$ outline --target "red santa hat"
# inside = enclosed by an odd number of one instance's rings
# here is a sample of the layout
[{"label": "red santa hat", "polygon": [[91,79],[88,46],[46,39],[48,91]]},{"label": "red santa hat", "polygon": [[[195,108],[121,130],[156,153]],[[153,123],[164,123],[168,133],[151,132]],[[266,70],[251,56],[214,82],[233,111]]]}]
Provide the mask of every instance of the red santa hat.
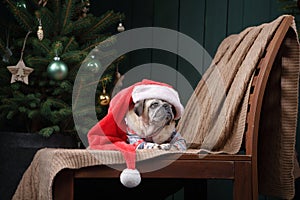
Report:
[{"label": "red santa hat", "polygon": [[141,179],[140,174],[136,168],[135,164],[136,158],[136,146],[127,143],[126,125],[124,119],[125,116],[128,110],[133,107],[136,102],[147,99],[156,98],[164,100],[173,105],[176,111],[175,115],[175,119],[179,119],[183,113],[184,109],[180,101],[177,91],[173,89],[173,87],[165,83],[145,79],[140,82],[138,82],[122,90],[111,99],[107,115],[88,131],[88,135],[89,149],[110,150],[119,150],[123,155],[128,169],[123,170],[120,176],[120,179],[123,185],[127,187],[135,187],[140,183]]}]

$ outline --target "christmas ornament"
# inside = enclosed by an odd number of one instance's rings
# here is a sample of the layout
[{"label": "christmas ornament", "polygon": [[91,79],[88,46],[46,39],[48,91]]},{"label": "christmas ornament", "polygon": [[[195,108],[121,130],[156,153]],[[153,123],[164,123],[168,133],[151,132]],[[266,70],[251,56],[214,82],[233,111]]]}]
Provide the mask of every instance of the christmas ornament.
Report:
[{"label": "christmas ornament", "polygon": [[123,22],[120,22],[117,28],[118,32],[122,32],[126,29],[125,28],[122,23]]},{"label": "christmas ornament", "polygon": [[99,104],[103,106],[107,106],[110,102],[110,96],[107,94],[106,93],[105,87],[103,87],[103,92],[100,94],[99,99]]},{"label": "christmas ornament", "polygon": [[118,65],[117,63],[115,75],[114,89],[112,95],[112,97],[116,95],[120,90],[121,92],[121,90],[123,86],[124,75],[121,75],[118,70]]},{"label": "christmas ornament", "polygon": [[43,40],[44,36],[44,32],[42,28],[41,18],[38,18],[39,23],[37,32],[37,36],[40,41]]},{"label": "christmas ornament", "polygon": [[7,69],[12,73],[11,82],[12,83],[16,82],[17,81],[23,82],[26,84],[28,84],[28,77],[30,73],[34,71],[34,69],[27,67],[23,61],[23,55],[25,47],[26,42],[28,37],[31,32],[32,31],[29,31],[26,36],[24,40],[23,47],[22,46],[21,56],[19,62],[14,66],[8,66]]},{"label": "christmas ornament", "polygon": [[4,55],[2,57],[2,61],[8,63],[9,63],[9,59],[12,55],[12,52],[9,47],[9,31],[7,31],[7,35],[6,46]]},{"label": "christmas ornament", "polygon": [[12,56],[12,52],[8,46],[6,46],[4,55],[2,57],[2,61],[8,63],[9,62],[9,58]]},{"label": "christmas ornament", "polygon": [[84,68],[88,71],[95,73],[99,72],[101,68],[101,64],[99,60],[95,58],[95,55],[92,55],[90,56],[83,62]]},{"label": "christmas ornament", "polygon": [[45,7],[48,1],[49,0],[40,0],[38,3],[38,4],[43,6],[44,7]]},{"label": "christmas ornament", "polygon": [[25,64],[22,59],[20,59],[16,66],[8,66],[7,69],[12,73],[11,82],[12,83],[17,82],[15,81],[20,81],[26,83],[24,84],[28,84],[28,77],[31,72],[35,70],[31,68],[25,66]]},{"label": "christmas ornament", "polygon": [[26,9],[26,4],[24,0],[20,0],[16,2],[16,5],[17,7]]},{"label": "christmas ornament", "polygon": [[47,72],[50,77],[55,80],[62,80],[67,76],[68,72],[68,68],[66,64],[60,60],[60,57],[56,56],[55,56],[53,61],[48,65]]},{"label": "christmas ornament", "polygon": [[87,8],[91,5],[90,4],[89,0],[85,0],[85,1],[82,0],[83,5],[84,5],[82,9],[82,13],[81,17],[86,17],[87,13],[89,10],[89,8]]}]

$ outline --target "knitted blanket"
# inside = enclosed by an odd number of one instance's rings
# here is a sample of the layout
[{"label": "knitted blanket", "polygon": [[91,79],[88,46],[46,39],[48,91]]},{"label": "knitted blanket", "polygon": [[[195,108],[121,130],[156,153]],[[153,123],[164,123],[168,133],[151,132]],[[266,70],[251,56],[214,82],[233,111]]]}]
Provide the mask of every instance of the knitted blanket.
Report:
[{"label": "knitted blanket", "polygon": [[[248,28],[239,34],[228,36],[220,45],[211,65],[202,78],[188,102],[184,114],[178,123],[178,130],[187,141],[189,146],[187,153],[198,153],[202,151],[213,153],[223,153],[234,154],[238,152],[242,143],[251,81],[256,66],[262,57],[267,45],[284,16],[281,16],[272,22]],[[263,163],[267,168],[260,167],[259,187],[260,192],[290,200],[294,193],[293,177],[294,163],[294,152],[296,128],[298,103],[299,47],[294,23],[284,41],[281,62],[283,63],[272,73],[272,84],[268,84],[268,98],[271,102],[264,102],[263,107],[272,111],[262,117],[261,124],[262,130],[267,133],[260,136],[259,163]],[[29,167],[25,173],[17,189],[13,199],[52,199],[52,186],[55,175],[61,170],[67,168],[75,169],[87,166],[124,163],[124,159],[120,152],[114,151],[100,151],[53,149],[43,149],[38,151]],[[181,152],[175,152],[155,150],[142,150],[137,152],[137,161],[156,158],[162,156]]]},{"label": "knitted blanket", "polygon": [[[13,197],[14,200],[52,200],[52,189],[53,181],[58,172],[64,169],[76,169],[89,166],[118,164],[124,164],[125,162],[123,155],[119,151],[75,149],[66,149],[44,148],[37,152],[32,162],[24,174]],[[136,161],[151,159],[159,159],[159,157],[165,155],[165,156],[178,154],[178,156],[188,152],[175,151],[171,152],[158,150],[146,149],[148,150],[138,150],[136,156],[137,156]],[[138,169],[142,173],[152,169]],[[188,153],[198,153],[194,150],[189,150]],[[154,163],[154,160],[150,162]],[[155,167],[161,167],[160,165]]]}]

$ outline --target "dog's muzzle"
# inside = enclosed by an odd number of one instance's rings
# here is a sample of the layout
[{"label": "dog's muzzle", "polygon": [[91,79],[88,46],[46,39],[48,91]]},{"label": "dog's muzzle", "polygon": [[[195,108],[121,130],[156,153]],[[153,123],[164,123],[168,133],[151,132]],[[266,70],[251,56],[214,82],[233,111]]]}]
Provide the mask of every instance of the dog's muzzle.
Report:
[{"label": "dog's muzzle", "polygon": [[165,104],[163,105],[159,108],[155,114],[155,118],[154,116],[155,121],[163,121],[167,122],[164,124],[169,124],[172,119],[173,121],[174,116],[172,112],[172,110],[169,105]]}]

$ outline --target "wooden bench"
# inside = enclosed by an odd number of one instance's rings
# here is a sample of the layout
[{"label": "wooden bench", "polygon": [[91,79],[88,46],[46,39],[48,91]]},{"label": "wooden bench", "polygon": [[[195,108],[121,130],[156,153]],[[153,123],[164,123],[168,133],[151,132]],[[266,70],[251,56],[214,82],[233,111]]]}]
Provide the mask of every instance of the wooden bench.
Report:
[{"label": "wooden bench", "polygon": [[[172,180],[179,179],[188,181],[183,181],[185,199],[189,198],[193,199],[206,197],[205,190],[205,182],[199,181],[200,185],[194,184],[196,180],[213,179],[228,179],[233,181],[233,199],[238,200],[242,199],[245,200],[258,199],[258,164],[257,160],[258,146],[258,136],[261,111],[265,89],[267,84],[268,78],[280,47],[293,21],[293,17],[285,17],[277,29],[267,48],[264,56],[257,66],[255,76],[252,82],[252,88],[249,100],[249,107],[247,115],[247,123],[244,135],[244,154],[230,155],[221,154],[215,155],[208,155],[202,158],[194,154],[183,155],[169,165],[161,169],[155,171],[141,174],[143,179],[168,179]],[[119,178],[120,171],[114,169],[106,166],[94,166],[73,170],[69,169],[63,170],[57,174],[54,182],[53,191],[54,199],[58,200],[61,199],[74,199],[74,183],[76,179],[89,178],[98,179]],[[137,167],[147,164],[146,162],[137,163]]]}]

